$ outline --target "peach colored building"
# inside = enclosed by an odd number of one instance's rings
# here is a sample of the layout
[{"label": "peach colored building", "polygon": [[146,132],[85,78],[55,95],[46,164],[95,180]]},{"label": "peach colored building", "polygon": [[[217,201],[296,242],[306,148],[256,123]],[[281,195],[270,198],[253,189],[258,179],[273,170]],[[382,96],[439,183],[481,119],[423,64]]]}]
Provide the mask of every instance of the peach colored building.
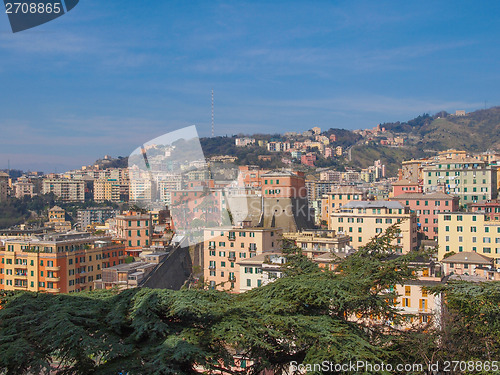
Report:
[{"label": "peach colored building", "polygon": [[392,197],[396,197],[399,195],[407,193],[422,193],[423,189],[422,185],[416,182],[412,182],[407,180],[401,180],[392,184]]},{"label": "peach colored building", "polygon": [[152,231],[152,221],[150,213],[144,213],[133,211],[127,211],[120,215],[116,216],[116,223],[117,239],[121,241],[125,247],[126,251],[131,255],[137,256],[141,252],[143,247],[148,247],[151,245]]},{"label": "peach colored building", "polygon": [[7,240],[0,252],[0,289],[26,291],[56,293],[68,293],[86,290],[92,290],[94,281],[100,278],[102,273],[102,268],[123,262],[125,257],[125,250],[123,245],[112,242],[109,237],[97,237],[84,233],[67,233],[63,234],[46,235],[43,239],[35,238],[20,240]]},{"label": "peach colored building", "polygon": [[285,171],[272,171],[261,175],[261,183],[262,193],[264,197],[280,198],[307,198],[307,189],[305,183],[305,174],[302,172],[293,172],[283,170]]},{"label": "peach colored building", "polygon": [[205,229],[204,234],[204,280],[212,288],[234,292],[238,293],[240,289],[240,269],[237,262],[242,260],[249,259],[260,254],[270,252],[275,252],[281,248],[282,230],[277,228],[247,227],[219,227]]},{"label": "peach colored building", "polygon": [[466,251],[468,252],[460,252],[456,254],[450,256],[442,260],[443,267],[445,276],[452,274],[461,275],[473,275],[477,273],[476,269],[483,267],[487,267],[491,266],[492,270],[494,267],[494,259],[478,253],[474,252]]},{"label": "peach colored building", "polygon": [[260,167],[251,165],[246,165],[244,166],[239,166],[238,185],[241,187],[247,187],[260,188],[261,186],[262,179],[261,177],[265,174],[269,172],[269,170],[260,169]]},{"label": "peach colored building", "polygon": [[455,196],[439,192],[433,193],[403,193],[390,200],[397,201],[417,215],[417,221],[418,231],[422,233],[423,239],[429,239],[438,240],[438,214],[444,212],[453,212],[459,210],[459,198]]}]

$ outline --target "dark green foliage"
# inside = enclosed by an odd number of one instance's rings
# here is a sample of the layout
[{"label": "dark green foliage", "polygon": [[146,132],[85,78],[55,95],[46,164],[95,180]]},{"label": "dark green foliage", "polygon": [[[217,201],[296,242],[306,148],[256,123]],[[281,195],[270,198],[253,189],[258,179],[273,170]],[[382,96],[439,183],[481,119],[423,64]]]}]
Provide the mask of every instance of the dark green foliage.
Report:
[{"label": "dark green foliage", "polygon": [[409,276],[407,255],[391,259],[394,254],[389,244],[397,230],[393,228],[343,264],[341,274],[322,269],[304,256],[290,243],[285,244],[288,262],[284,271],[286,276],[266,286],[238,295],[210,290],[197,289],[176,291],[140,289],[127,290],[118,294],[113,291],[58,295],[24,293],[5,296],[0,314],[0,367],[10,374],[40,373],[59,363],[58,374],[112,374],[124,370],[131,374],[194,374],[196,364],[212,369],[231,366],[232,353],[237,352],[256,361],[245,373],[253,374],[266,368],[278,370],[286,368],[291,361],[313,363],[327,359],[338,363],[353,360],[379,361],[389,355],[381,340],[385,336],[378,326],[366,327],[349,319],[356,315],[371,314],[395,318],[394,308],[388,301],[382,290]]},{"label": "dark green foliage", "polygon": [[[420,364],[431,358],[443,358],[444,353],[435,338],[425,331],[394,332],[385,324],[385,320],[398,320],[390,287],[412,278],[411,260],[428,254],[415,252],[407,255],[396,255],[392,242],[399,230],[393,227],[338,265],[338,272],[321,269],[290,242],[283,243],[288,260],[283,269],[285,276],[267,285],[242,294],[233,294],[203,289],[165,290],[133,289],[118,293],[114,290],[62,295],[24,293],[18,294],[6,293],[1,297],[0,324],[0,371],[10,374],[46,373],[51,366],[55,374],[116,374],[121,371],[131,374],[196,374],[198,364],[208,370],[231,367],[234,352],[254,361],[242,374],[255,374],[264,369],[285,370],[293,360],[299,363],[320,363],[325,360],[337,363],[360,360],[372,363],[408,363],[410,359]],[[458,284],[435,291],[446,293],[450,303],[450,312],[467,313],[460,322],[473,337],[488,338],[478,342],[488,346],[488,358],[498,356],[498,339],[500,331],[498,308],[500,297],[498,283],[476,286]],[[378,316],[381,321],[376,324],[352,319],[356,317]]]},{"label": "dark green foliage", "polygon": [[455,359],[468,358],[472,360],[482,360],[491,361],[500,359],[500,281],[492,282],[474,283],[459,281],[432,289],[433,293],[443,293],[447,302],[444,316],[442,338],[442,347],[448,357]]},{"label": "dark green foliage", "polygon": [[336,136],[336,141],[331,145],[336,146],[341,146],[345,148],[353,145],[357,142],[363,138],[360,135],[356,134],[349,130],[345,129],[335,129],[331,128],[323,134],[329,137],[333,134],[337,135]]}]

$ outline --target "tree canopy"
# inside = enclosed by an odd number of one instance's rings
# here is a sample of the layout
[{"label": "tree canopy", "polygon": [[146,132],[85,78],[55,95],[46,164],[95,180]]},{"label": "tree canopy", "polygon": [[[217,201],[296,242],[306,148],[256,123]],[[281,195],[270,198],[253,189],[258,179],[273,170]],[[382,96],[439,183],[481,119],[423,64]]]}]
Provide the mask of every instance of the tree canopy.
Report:
[{"label": "tree canopy", "polygon": [[[300,363],[320,363],[326,360],[337,363],[356,361],[400,363],[405,354],[419,360],[437,349],[434,336],[422,354],[415,352],[415,340],[430,336],[420,331],[402,333],[390,329],[384,321],[399,319],[390,286],[413,278],[412,259],[426,254],[416,253],[396,256],[391,242],[398,231],[393,227],[339,264],[335,272],[320,267],[300,253],[300,249],[286,243],[287,262],[283,269],[284,276],[267,285],[237,295],[208,289],[156,290],[137,288],[119,292],[115,290],[87,292],[64,295],[3,292],[0,319],[0,370],[7,374],[49,373],[68,374],[196,374],[199,367],[211,371],[226,367],[226,373],[256,374],[265,369],[283,371],[293,361]],[[476,304],[469,300],[466,321],[479,316],[498,334],[498,285],[488,284],[465,290],[452,286],[435,292],[448,294],[451,310],[461,311],[469,292],[481,297]],[[239,372],[232,366],[235,354],[250,359],[248,366]],[[367,324],[353,317],[379,316],[380,324]],[[490,342],[490,357],[498,356],[498,339]],[[478,336],[487,334],[479,323],[468,327]],[[487,293],[496,293],[493,303],[487,302]]]}]

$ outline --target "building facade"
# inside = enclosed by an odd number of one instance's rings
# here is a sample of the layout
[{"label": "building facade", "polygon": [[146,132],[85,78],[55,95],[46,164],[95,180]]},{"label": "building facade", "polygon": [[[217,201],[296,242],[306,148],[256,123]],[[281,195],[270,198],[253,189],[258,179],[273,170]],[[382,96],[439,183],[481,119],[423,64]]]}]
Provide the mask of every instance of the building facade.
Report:
[{"label": "building facade", "polygon": [[243,228],[229,227],[224,228],[213,228],[205,229],[204,234],[204,280],[212,288],[230,291],[238,293],[240,286],[240,269],[237,264],[238,261],[249,259],[260,254],[275,252],[281,248],[282,230],[275,228],[247,227]]},{"label": "building facade", "polygon": [[372,238],[383,233],[388,228],[393,225],[398,224],[400,231],[399,237],[395,239],[393,244],[399,249],[399,252],[406,253],[418,247],[417,238],[417,226],[416,215],[410,212],[409,208],[405,207],[398,202],[386,201],[352,201],[330,215],[329,229],[335,230],[340,234],[347,234],[350,238],[350,243],[354,248],[358,248],[367,244]]},{"label": "building facade", "polygon": [[453,212],[449,213],[440,213],[438,220],[438,242],[439,246],[438,253],[438,259],[442,260],[446,254],[450,253],[473,252],[489,257],[494,258],[497,265],[500,264],[500,221],[492,220],[483,212]]},{"label": "building facade", "polygon": [[391,199],[400,203],[404,206],[409,208],[411,212],[415,213],[417,216],[417,224],[418,230],[422,235],[423,239],[429,239],[438,240],[438,214],[442,212],[454,212],[459,210],[459,198],[451,195],[438,192],[426,194],[422,193],[406,193],[398,195]]},{"label": "building facade", "polygon": [[121,244],[113,243],[109,237],[97,237],[82,233],[71,233],[67,234],[46,235],[43,239],[35,238],[12,240],[7,240],[4,247],[0,252],[0,289],[38,292],[59,293],[69,293],[93,289],[93,282],[101,277],[103,267],[124,262],[125,255],[124,248]]},{"label": "building facade", "polygon": [[52,193],[59,198],[64,201],[69,202],[85,202],[85,189],[86,185],[85,181],[79,180],[74,180],[58,178],[51,178],[43,180],[43,194],[47,194]]}]

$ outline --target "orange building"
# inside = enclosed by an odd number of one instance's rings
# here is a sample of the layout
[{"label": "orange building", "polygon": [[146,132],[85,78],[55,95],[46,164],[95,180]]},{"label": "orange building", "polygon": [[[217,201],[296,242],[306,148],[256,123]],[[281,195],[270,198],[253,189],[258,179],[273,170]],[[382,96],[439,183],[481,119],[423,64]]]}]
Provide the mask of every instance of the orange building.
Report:
[{"label": "orange building", "polygon": [[238,186],[243,187],[249,187],[260,188],[262,179],[261,178],[263,175],[269,172],[269,170],[264,170],[257,166],[249,165],[239,166]]},{"label": "orange building", "polygon": [[116,217],[116,226],[117,238],[125,247],[128,254],[135,256],[139,255],[143,247],[148,247],[151,245],[152,233],[152,219],[150,213],[144,213],[133,211],[127,211]]},{"label": "orange building", "polygon": [[97,237],[84,233],[68,233],[47,235],[42,239],[34,238],[19,240],[7,240],[4,247],[0,249],[0,290],[20,290],[36,292],[63,293],[68,293],[86,290],[92,290],[94,281],[101,278],[102,268],[123,263],[125,256],[124,246],[111,241],[110,237]]},{"label": "orange building", "polygon": [[273,198],[307,198],[307,189],[305,183],[305,176],[304,172],[298,172],[300,171],[293,172],[284,170],[282,171],[274,171],[261,175],[261,187],[264,198],[268,197]]}]

